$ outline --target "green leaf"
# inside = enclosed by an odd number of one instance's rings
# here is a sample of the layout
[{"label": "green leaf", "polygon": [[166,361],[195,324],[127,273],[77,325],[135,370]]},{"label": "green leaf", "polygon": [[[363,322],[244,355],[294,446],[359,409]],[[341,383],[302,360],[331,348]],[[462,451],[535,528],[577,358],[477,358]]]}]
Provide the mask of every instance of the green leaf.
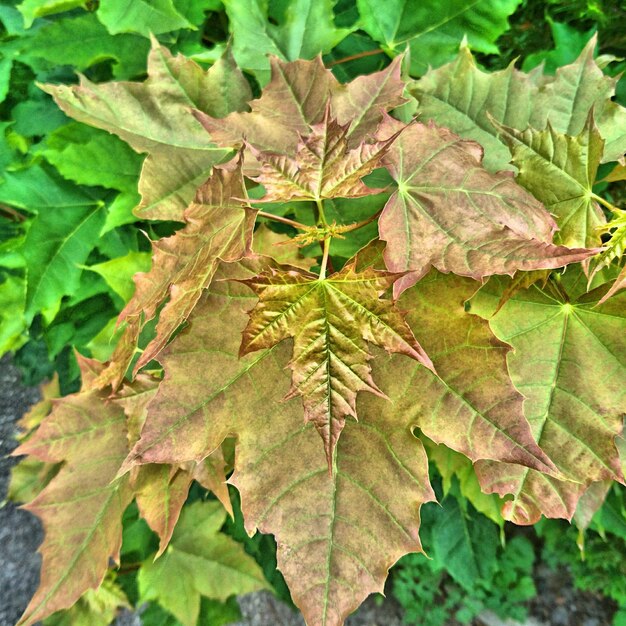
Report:
[{"label": "green leaf", "polygon": [[23,0],[17,7],[24,19],[24,27],[27,29],[31,27],[36,18],[61,13],[85,5],[85,0]]},{"label": "green leaf", "polygon": [[[62,19],[40,28],[35,34],[24,41],[20,60],[37,68],[42,65],[48,68],[60,65],[71,65],[78,70],[84,70],[105,60],[113,60],[113,74],[118,78],[130,78],[145,72],[145,60],[150,44],[145,38],[128,34],[112,36],[98,20],[95,14],[91,13],[81,16]],[[76,33],[81,33],[78,39]]]},{"label": "green leaf", "polygon": [[44,620],[44,626],[109,626],[116,616],[120,607],[131,608],[127,598],[121,588],[110,580],[106,580],[96,590],[90,589],[70,608],[52,615]]},{"label": "green leaf", "polygon": [[146,37],[160,34],[183,28],[193,28],[189,21],[176,10],[172,0],[134,0],[130,3],[124,0],[107,0],[99,6],[97,13],[98,18],[112,35],[123,33],[137,33]]},{"label": "green leaf", "polygon": [[489,116],[502,125],[520,130],[529,126],[542,131],[550,121],[555,131],[572,136],[581,134],[592,106],[596,123],[605,144],[602,163],[620,159],[626,150],[626,110],[611,99],[615,92],[616,79],[605,75],[593,56],[596,41],[593,37],[574,63],[558,69],[554,77],[543,76],[536,71],[527,74],[516,70],[511,64],[506,70],[490,73],[480,70],[467,47],[462,47],[456,60],[443,67],[430,71],[415,84],[414,92],[420,103],[421,119],[434,121],[453,130],[465,138],[477,140],[485,149],[485,165],[492,171],[508,167],[510,155],[507,149],[497,138],[497,129],[491,124]]},{"label": "green leaf", "polygon": [[361,27],[393,55],[403,52],[407,44],[410,49],[412,75],[422,75],[430,66],[437,67],[450,60],[456,52],[460,43],[465,37],[472,49],[485,53],[497,53],[498,49],[495,43],[498,37],[508,29],[508,16],[514,12],[522,0],[476,0],[470,3],[463,0],[394,0],[383,3],[372,0],[358,0],[357,4],[361,15]]},{"label": "green leaf", "polygon": [[508,127],[498,125],[502,137],[512,151],[512,162],[519,170],[516,180],[537,198],[555,218],[559,228],[555,236],[555,241],[567,247],[597,247],[601,245],[601,228],[606,224],[606,220],[593,192],[598,167],[603,153],[604,143],[590,113],[584,128],[576,137],[556,132],[550,124],[542,132],[529,127],[522,132]]},{"label": "green leaf", "polygon": [[26,297],[26,284],[23,278],[8,275],[0,284],[0,354],[18,349],[27,339],[26,331],[27,327],[24,312]]},{"label": "green leaf", "polygon": [[445,570],[468,592],[475,590],[479,582],[491,579],[497,568],[496,552],[498,544],[497,527],[483,516],[464,512],[455,497],[448,495],[441,503],[441,514],[436,516],[436,521],[431,529],[433,556],[436,563]]},{"label": "green leaf", "polygon": [[[148,59],[148,79],[143,83],[115,83],[95,84],[83,78],[79,86],[46,86],[45,90],[53,95],[61,108],[75,119],[116,134],[135,150],[150,154],[144,163],[139,187],[143,202],[136,212],[143,218],[181,220],[182,213],[193,197],[198,186],[205,181],[214,165],[225,159],[232,152],[227,149],[217,149],[188,110],[192,107],[213,115],[222,115],[229,111],[244,108],[250,92],[246,82],[228,54],[206,72],[195,63],[181,56],[173,57],[165,47],[154,47]],[[153,112],[146,117],[146,111]]]},{"label": "green leaf", "polygon": [[333,10],[336,0],[295,0],[286,4],[284,14],[272,23],[268,20],[268,0],[225,0],[224,4],[229,20],[229,28],[234,40],[233,52],[239,66],[252,72],[263,85],[268,82],[270,75],[270,65],[267,55],[274,55],[284,60],[311,59],[319,54],[329,52],[352,30],[335,27]]},{"label": "green leaf", "polygon": [[543,71],[548,74],[554,74],[557,68],[574,62],[594,33],[595,28],[585,32],[581,32],[566,22],[561,23],[552,19],[547,14],[546,19],[550,27],[554,45],[554,49],[533,52],[525,57],[522,66],[523,71],[529,71],[543,63]]},{"label": "green leaf", "polygon": [[150,253],[134,252],[129,252],[127,255],[104,262],[86,267],[86,269],[97,273],[103,277],[112,290],[116,293],[126,302],[132,297],[135,287],[133,280],[133,276],[138,272],[146,272],[150,269],[151,261]]},{"label": "green leaf", "polygon": [[[513,383],[526,395],[525,412],[538,442],[567,480],[559,480],[527,468],[504,464],[477,463],[476,467],[484,490],[501,494],[513,493],[513,499],[504,505],[504,518],[523,524],[535,523],[542,516],[571,518],[585,486],[592,482],[608,479],[624,481],[614,437],[622,430],[623,401],[626,388],[625,360],[626,294],[621,294],[599,306],[599,301],[607,287],[602,287],[570,301],[563,286],[561,294],[541,290],[537,285],[515,294],[493,315],[505,283],[492,279],[471,301],[471,311],[488,318],[495,335],[515,348],[507,357]],[[575,278],[581,269],[572,267],[565,275]]]},{"label": "green leaf", "polygon": [[148,560],[142,566],[137,577],[142,600],[155,600],[164,608],[171,613],[185,626],[196,626],[200,612],[201,595],[224,602],[229,596],[268,588],[261,570],[254,560],[244,552],[243,547],[219,531],[226,518],[226,512],[218,502],[195,502],[184,509],[174,531],[170,544],[163,555],[154,561]]},{"label": "green leaf", "polygon": [[[452,272],[478,279],[491,274],[511,274],[518,269],[529,270],[558,267],[589,257],[595,251],[568,248],[551,244],[556,224],[540,203],[513,181],[507,173],[490,174],[481,164],[482,150],[476,143],[464,141],[446,129],[415,123],[402,131],[383,160],[398,186],[385,207],[379,221],[380,239],[387,242],[384,261],[390,271],[407,273],[394,286],[397,294],[413,284],[433,266],[443,272]],[[389,117],[384,133],[388,137],[402,125]]]},{"label": "green leaf", "polygon": [[25,314],[29,323],[38,312],[56,312],[62,296],[71,294],[78,286],[83,264],[98,241],[105,217],[104,207],[98,203],[90,206],[61,206],[42,211],[33,221],[26,238],[22,251],[28,266],[26,304]]},{"label": "green leaf", "polygon": [[452,450],[443,445],[437,445],[428,440],[424,442],[429,459],[435,463],[443,481],[444,494],[448,494],[453,484],[453,478],[457,478],[461,496],[469,501],[477,511],[487,517],[502,528],[504,523],[500,510],[502,500],[494,494],[486,494],[481,491],[480,485],[471,461],[467,457]]},{"label": "green leaf", "polygon": [[41,151],[43,156],[66,178],[80,184],[106,187],[124,192],[136,192],[142,159],[123,142],[111,134],[79,124],[70,124],[60,128],[47,136],[45,149]]}]

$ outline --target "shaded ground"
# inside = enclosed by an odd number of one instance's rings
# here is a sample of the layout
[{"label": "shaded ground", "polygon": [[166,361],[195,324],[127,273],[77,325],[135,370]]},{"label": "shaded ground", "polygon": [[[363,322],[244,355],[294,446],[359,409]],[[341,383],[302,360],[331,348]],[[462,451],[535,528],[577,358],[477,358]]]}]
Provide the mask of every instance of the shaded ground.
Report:
[{"label": "shaded ground", "polygon": [[[7,502],[0,510],[0,626],[14,626],[27,604],[37,585],[40,559],[36,551],[42,539],[41,526],[35,517]],[[531,602],[531,617],[525,626],[610,626],[614,606],[605,598],[588,593],[582,593],[574,589],[566,571],[552,571],[540,564],[536,572],[537,598]],[[15,422],[39,397],[38,389],[25,388],[20,384],[18,372],[6,357],[0,360],[0,503],[5,499],[9,473],[15,459],[7,455],[15,448]],[[260,592],[240,598],[243,619],[234,626],[305,626],[302,618],[267,592]],[[346,626],[402,626],[401,610],[391,597],[380,605],[374,598],[370,598],[346,622]],[[514,622],[503,622],[494,615],[486,614],[475,621],[475,626],[520,626]],[[116,621],[116,626],[140,626],[140,619],[134,613],[126,612]],[[457,622],[451,622],[448,626],[456,626]]]}]

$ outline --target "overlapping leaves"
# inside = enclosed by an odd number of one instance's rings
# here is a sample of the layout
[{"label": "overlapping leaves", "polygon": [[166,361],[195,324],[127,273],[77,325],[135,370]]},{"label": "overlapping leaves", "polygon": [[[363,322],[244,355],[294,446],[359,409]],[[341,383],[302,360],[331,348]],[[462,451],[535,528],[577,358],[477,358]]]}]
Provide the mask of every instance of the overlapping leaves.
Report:
[{"label": "overlapping leaves", "polygon": [[[141,570],[140,591],[190,626],[199,618],[201,595],[227,596],[210,584],[226,555],[234,568],[245,555],[217,533],[224,516],[216,506],[192,505],[176,523],[193,479],[207,487],[229,508],[222,443],[234,436],[237,460],[230,481],[240,492],[246,528],[276,535],[278,564],[309,624],[336,626],[371,592],[381,591],[389,568],[402,554],[419,550],[419,506],[433,499],[426,453],[416,431],[475,463],[464,467],[466,484],[509,497],[503,515],[524,524],[544,515],[571,517],[581,492],[592,480],[623,480],[615,441],[622,419],[624,301],[604,287],[586,294],[586,277],[571,268],[555,293],[517,277],[525,292],[492,278],[466,306],[486,276],[562,266],[592,258],[604,222],[593,187],[599,163],[622,157],[625,112],[610,100],[616,82],[603,74],[589,46],[575,64],[561,69],[552,80],[510,69],[489,75],[477,69],[465,47],[455,63],[430,72],[415,86],[423,122],[400,123],[387,114],[406,102],[400,57],[380,72],[341,85],[321,61],[269,59],[270,81],[256,100],[228,48],[209,71],[154,44],[145,81],[46,87],[70,116],[113,133],[146,156],[139,186],[143,197],[136,216],[184,223],[173,235],[153,241],[153,269],[135,276],[136,290],[119,319],[127,325],[107,366],[83,360],[83,391],[62,401],[21,449],[42,460],[66,463],[31,505],[49,527],[41,588],[22,621],[27,624],[71,603],[103,580],[109,558],[118,557],[122,508],[134,497],[141,515],[159,536],[159,560]],[[299,3],[315,16],[320,45],[301,46],[306,19],[286,9],[270,27],[265,4],[225,2],[233,32],[246,33],[232,43],[235,59],[265,82],[268,62],[254,63],[250,32],[282,58],[309,56],[333,46],[348,33],[328,19],[334,3]],[[467,26],[474,47],[488,51],[510,8],[490,14],[487,0],[423,32],[409,21],[397,32],[385,22],[374,24],[375,5],[360,1],[363,24],[384,41],[392,56],[403,41],[425,51]],[[262,184],[263,217],[304,231],[321,258],[319,276],[252,253],[256,212],[247,196],[250,186]],[[340,231],[325,218],[324,203],[339,214],[346,201],[366,197],[378,206],[380,239],[387,243],[382,266],[380,246],[370,246],[336,272],[333,244]],[[26,278],[33,311],[57,306],[66,291],[59,274],[49,286],[36,275]],[[53,247],[58,272],[82,277],[63,255],[67,242],[47,242],[31,227],[24,250]],[[64,543],[50,511],[70,524],[77,507],[67,496],[74,491],[87,500],[86,522]],[[164,1],[153,23],[192,24],[192,16]],[[362,179],[384,166],[394,181],[382,192]],[[160,382],[137,372],[156,357],[165,372]],[[102,209],[94,236],[129,220],[128,212],[106,223]],[[265,585],[256,568],[244,563],[248,590]],[[42,154],[51,162],[71,169],[51,143]],[[132,200],[132,188],[114,176],[107,183]],[[71,213],[74,219],[105,206],[97,201]],[[111,25],[119,6],[112,4],[98,18]],[[163,584],[162,571],[176,572],[178,587]],[[137,351],[133,382],[122,380]],[[508,167],[511,155],[519,176],[493,171]],[[137,33],[136,26],[123,20],[114,28]],[[153,339],[140,338],[157,317]],[[267,251],[269,236],[261,233],[259,247]],[[403,295],[396,303],[386,291]]]}]

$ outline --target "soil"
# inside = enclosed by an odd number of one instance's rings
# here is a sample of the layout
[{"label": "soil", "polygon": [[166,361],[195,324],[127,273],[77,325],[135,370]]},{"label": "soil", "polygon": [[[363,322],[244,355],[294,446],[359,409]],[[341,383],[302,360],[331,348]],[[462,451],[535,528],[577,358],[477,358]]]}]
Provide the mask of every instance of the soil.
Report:
[{"label": "soil", "polygon": [[[39,399],[39,390],[21,386],[18,370],[5,357],[0,360],[0,503],[0,568],[0,626],[14,626],[38,585],[40,558],[36,551],[43,537],[41,526],[36,517],[8,502],[4,502],[11,467],[18,460],[9,455],[15,447],[15,423],[30,406]],[[540,564],[535,575],[538,595],[531,603],[529,620],[523,626],[610,626],[615,606],[606,598],[574,589],[567,571],[553,571]],[[305,626],[302,618],[268,592],[259,592],[239,598],[243,619],[233,626]],[[390,595],[381,603],[378,598],[370,597],[346,622],[346,626],[402,626],[402,611]],[[522,626],[515,622],[504,622],[494,615],[487,613],[475,620],[474,626]],[[140,626],[140,619],[136,614],[126,611],[116,619],[115,626]],[[448,626],[457,626],[458,622],[450,622]]]}]

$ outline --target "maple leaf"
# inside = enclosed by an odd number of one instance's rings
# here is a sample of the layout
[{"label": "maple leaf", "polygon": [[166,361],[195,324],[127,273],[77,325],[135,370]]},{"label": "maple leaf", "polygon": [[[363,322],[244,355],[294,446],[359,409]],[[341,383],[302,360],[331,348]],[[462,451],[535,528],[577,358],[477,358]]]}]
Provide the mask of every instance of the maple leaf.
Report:
[{"label": "maple leaf", "polygon": [[104,394],[91,390],[54,401],[54,409],[32,437],[18,448],[14,454],[27,454],[47,462],[66,462],[58,474],[26,508],[42,520],[46,536],[40,550],[43,559],[40,585],[20,620],[21,625],[33,624],[56,611],[72,606],[87,589],[95,589],[102,583],[111,559],[118,561],[122,538],[121,517],[132,496],[127,476],[115,478],[128,449],[125,416],[120,408],[107,401]]},{"label": "maple leaf", "polygon": [[[589,257],[596,250],[570,249],[552,244],[552,236],[557,226],[542,205],[516,183],[508,173],[491,174],[481,166],[482,149],[475,143],[462,140],[452,132],[435,126],[416,123],[406,128],[398,137],[383,160],[399,187],[388,201],[379,220],[380,238],[386,242],[385,259],[389,271],[410,272],[396,283],[394,289],[397,294],[417,281],[431,265],[442,271],[478,278],[493,274],[511,274],[517,271],[559,267]],[[388,117],[386,133],[390,134],[398,129],[399,123]]]},{"label": "maple leaf", "polygon": [[324,118],[319,124],[313,124],[308,134],[302,135],[294,155],[261,151],[250,145],[250,150],[261,166],[260,174],[254,179],[265,187],[266,192],[260,202],[311,200],[320,201],[337,197],[353,198],[380,193],[382,189],[373,189],[366,186],[361,179],[376,168],[396,137],[396,134],[383,141],[365,140],[356,148],[348,149],[348,138],[349,124],[342,126],[330,117],[330,109],[328,106]]},{"label": "maple leaf", "polygon": [[556,132],[548,120],[547,129],[540,131],[530,128],[523,131],[496,124],[512,153],[512,163],[517,166],[519,173],[516,177],[517,182],[532,193],[556,219],[559,229],[555,236],[557,242],[569,247],[595,247],[601,245],[600,228],[607,222],[592,190],[603,151],[604,143],[594,122],[591,111],[582,130],[576,137]]},{"label": "maple leaf", "polygon": [[[301,406],[293,400],[282,401],[290,385],[284,369],[289,350],[284,344],[239,358],[241,331],[249,320],[244,308],[254,304],[255,298],[248,288],[233,281],[215,281],[194,311],[188,327],[161,353],[166,375],[155,401],[151,403],[141,439],[130,454],[126,467],[138,462],[174,463],[202,460],[229,435],[237,434],[236,470],[230,481],[240,490],[247,531],[274,532],[278,545],[278,565],[288,581],[294,600],[310,624],[337,625],[372,591],[381,591],[389,568],[402,554],[421,549],[418,534],[420,504],[435,498],[429,485],[425,453],[403,416],[390,411],[388,401],[369,396],[374,404],[367,402],[358,422],[348,423],[335,452],[332,478],[312,424],[302,424]],[[264,265],[255,259],[223,267],[223,278],[254,277]]]},{"label": "maple leaf", "polygon": [[244,355],[258,350],[270,348],[286,338],[294,337],[293,357],[290,364],[293,374],[293,385],[288,397],[298,394],[302,396],[305,412],[305,420],[313,423],[322,437],[330,469],[335,448],[347,416],[357,417],[356,396],[359,390],[385,397],[372,379],[368,341],[388,350],[408,356],[431,369],[432,363],[417,341],[400,313],[389,300],[381,299],[382,294],[401,276],[369,269],[358,274],[350,263],[339,272],[325,279],[295,270],[285,271],[271,270],[243,282],[259,296],[259,302],[250,312],[250,320],[243,332],[240,354]]},{"label": "maple leaf", "polygon": [[260,98],[250,102],[250,112],[234,112],[222,119],[218,119],[201,111],[194,111],[195,115],[218,145],[226,146],[241,145],[245,142],[258,150],[283,154],[293,154],[296,150],[301,136],[310,133],[310,127],[323,122],[329,103],[332,114],[340,126],[350,125],[345,134],[349,149],[356,147],[367,137],[374,133],[382,118],[382,112],[401,105],[406,101],[403,96],[404,84],[400,76],[401,58],[396,59],[386,69],[368,76],[362,76],[345,85],[340,84],[318,57],[312,61],[299,60],[286,63],[272,56],[271,61],[271,81],[264,89]]},{"label": "maple leaf", "polygon": [[594,35],[574,63],[557,69],[555,77],[544,76],[540,69],[525,73],[514,68],[513,64],[504,70],[488,73],[479,69],[468,47],[462,46],[456,60],[442,67],[431,70],[414,84],[414,92],[419,101],[421,119],[430,120],[447,127],[465,138],[477,140],[485,149],[485,166],[492,171],[508,167],[510,156],[506,146],[498,140],[496,127],[491,124],[489,117],[506,126],[517,129],[529,127],[544,130],[548,121],[556,132],[576,136],[583,131],[589,112],[593,108],[600,134],[605,141],[601,162],[608,162],[620,159],[626,150],[626,110],[611,99],[615,92],[616,78],[605,75],[593,56],[596,43]]},{"label": "maple leaf", "polygon": [[577,297],[573,287],[579,276],[584,284],[586,280],[579,267],[566,272],[563,289],[572,293],[572,298],[547,292],[536,286],[512,296],[496,315],[491,316],[502,290],[501,281],[491,281],[471,300],[471,311],[488,318],[494,333],[515,348],[507,357],[512,381],[526,396],[524,409],[540,446],[551,458],[566,480],[548,476],[527,468],[506,464],[477,463],[476,467],[484,490],[501,494],[513,493],[514,498],[503,506],[504,517],[520,524],[532,524],[542,516],[571,518],[582,493],[590,482],[608,479],[624,481],[615,439],[621,431],[626,380],[624,364],[626,319],[623,293],[600,305],[599,301],[605,290],[601,288]]},{"label": "maple leaf", "polygon": [[116,134],[138,152],[148,153],[142,172],[139,185],[142,201],[136,212],[141,218],[180,220],[182,212],[191,200],[198,186],[205,181],[214,166],[229,155],[229,150],[216,147],[188,110],[192,107],[219,117],[231,111],[245,109],[251,94],[247,81],[235,64],[228,49],[223,58],[206,71],[194,62],[180,55],[173,57],[170,52],[155,42],[148,58],[148,78],[144,83],[122,82],[95,84],[83,77],[77,86],[45,85],[41,88],[53,96],[61,109],[70,116],[80,121]]},{"label": "maple leaf", "polygon": [[[425,451],[411,431],[416,426],[475,458],[513,459],[549,472],[552,465],[533,440],[521,410],[522,398],[508,379],[505,357],[508,348],[493,338],[486,321],[464,313],[464,302],[479,285],[469,279],[434,274],[421,292],[416,286],[406,294],[406,306],[417,308],[411,325],[436,352],[435,366],[445,372],[443,381],[423,366],[400,355],[375,355],[373,379],[383,381],[392,402],[372,393],[359,395],[357,402],[358,421],[348,420],[334,451],[331,477],[311,423],[302,424],[300,403],[283,399],[290,386],[284,368],[292,349],[283,343],[239,358],[242,331],[250,322],[245,310],[256,302],[249,290],[237,282],[216,280],[202,297],[185,328],[160,356],[166,375],[149,409],[142,436],[123,466],[127,470],[137,464],[200,461],[230,436],[236,436],[236,468],[229,482],[239,488],[247,532],[257,529],[277,535],[278,565],[308,623],[336,626],[371,592],[382,590],[389,566],[405,553],[420,550],[418,507],[434,497],[428,484]],[[268,261],[249,259],[221,268],[221,278],[254,280]],[[453,329],[453,341],[446,344],[449,330]]]},{"label": "maple leaf", "polygon": [[245,198],[246,193],[241,168],[241,158],[237,157],[226,164],[215,167],[212,176],[198,189],[195,199],[184,212],[185,227],[170,237],[153,242],[154,251],[152,269],[147,273],[140,273],[135,276],[136,291],[120,315],[119,322],[128,322],[128,328],[112,358],[112,365],[99,379],[99,385],[119,384],[133,355],[140,330],[147,321],[155,317],[161,304],[168,300],[160,313],[155,336],[145,348],[136,365],[136,371],[154,358],[165,345],[173,333],[191,312],[202,292],[211,281],[220,260],[234,261],[249,253],[256,212],[234,198]]},{"label": "maple leaf", "polygon": [[218,502],[195,502],[184,509],[173,535],[172,540],[164,554],[155,560],[150,559],[143,564],[138,575],[138,583],[141,601],[156,600],[185,626],[196,626],[199,617],[201,596],[225,601],[229,596],[243,594],[269,588],[258,564],[244,551],[243,546],[219,531],[225,520],[227,514]]}]

